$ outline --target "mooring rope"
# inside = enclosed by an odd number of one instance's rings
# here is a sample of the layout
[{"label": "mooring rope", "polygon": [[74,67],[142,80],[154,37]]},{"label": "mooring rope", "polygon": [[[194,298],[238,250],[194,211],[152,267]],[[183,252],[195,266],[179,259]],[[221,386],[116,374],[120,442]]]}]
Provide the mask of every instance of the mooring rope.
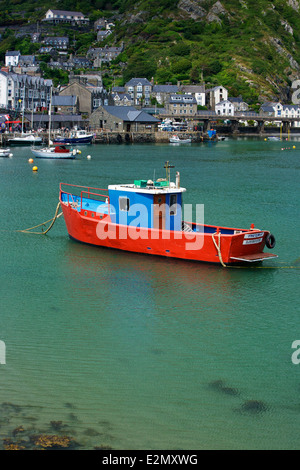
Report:
[{"label": "mooring rope", "polygon": [[[221,232],[214,232],[216,233],[212,234],[212,238],[215,246],[217,250],[220,262],[221,263],[223,267],[227,267],[225,263],[224,263],[222,259],[221,248]],[[218,242],[218,246],[215,240],[214,235],[218,235],[219,240]]]},{"label": "mooring rope", "polygon": [[[63,213],[61,211],[58,215],[59,208],[60,206],[60,202],[59,202],[56,209],[55,214],[53,218],[48,220],[47,221],[32,227],[22,230],[17,230],[17,232],[27,233],[38,234],[42,234],[44,235],[49,232],[49,231],[53,226],[55,222]],[[48,228],[44,231],[38,232],[32,232],[32,230],[41,226],[43,226],[49,223],[50,221],[51,223]]]}]

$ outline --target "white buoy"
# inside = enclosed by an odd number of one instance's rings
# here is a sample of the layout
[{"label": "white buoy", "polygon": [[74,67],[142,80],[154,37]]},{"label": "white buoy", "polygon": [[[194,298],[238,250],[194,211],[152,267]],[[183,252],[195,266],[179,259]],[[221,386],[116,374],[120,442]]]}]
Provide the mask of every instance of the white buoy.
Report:
[{"label": "white buoy", "polygon": [[90,160],[91,159],[91,155],[87,155],[87,159]]},{"label": "white buoy", "polygon": [[75,157],[76,153],[76,149],[73,149],[72,153]]}]

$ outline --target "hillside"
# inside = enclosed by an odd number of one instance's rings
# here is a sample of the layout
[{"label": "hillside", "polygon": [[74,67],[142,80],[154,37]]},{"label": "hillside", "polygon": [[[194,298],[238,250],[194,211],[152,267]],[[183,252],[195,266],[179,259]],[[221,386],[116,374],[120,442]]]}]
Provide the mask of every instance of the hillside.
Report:
[{"label": "hillside", "polygon": [[[89,16],[93,21],[101,16],[113,18],[116,25],[113,33],[101,44],[118,45],[123,41],[125,48],[123,52],[106,72],[107,79],[120,84],[134,76],[153,78],[156,83],[175,82],[196,83],[205,82],[206,86],[221,84],[228,88],[231,96],[242,95],[245,100],[252,104],[268,99],[279,99],[283,102],[290,102],[290,85],[293,80],[299,78],[300,68],[300,2],[296,0],[216,0],[136,0],[96,0],[78,1],[75,8],[74,3],[69,0],[43,2],[42,7],[36,7],[41,4],[33,0],[11,0],[8,6],[6,0],[0,0],[0,25],[14,26],[9,22],[22,23],[35,22],[41,19],[48,8],[64,9],[81,11]],[[79,52],[83,53],[91,44],[99,46],[92,35],[86,35],[86,42],[79,42],[80,48]],[[7,31],[0,44],[0,52],[19,43],[9,43]]]}]

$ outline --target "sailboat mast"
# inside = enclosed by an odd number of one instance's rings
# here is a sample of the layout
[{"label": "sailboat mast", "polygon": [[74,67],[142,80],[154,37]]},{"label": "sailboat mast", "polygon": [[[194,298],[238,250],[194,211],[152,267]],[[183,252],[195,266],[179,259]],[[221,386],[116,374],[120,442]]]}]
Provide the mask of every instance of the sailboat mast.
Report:
[{"label": "sailboat mast", "polygon": [[49,113],[49,141],[48,145],[50,146],[51,136],[51,118],[52,108],[51,110],[52,106],[52,87],[51,85],[50,92],[50,96]]},{"label": "sailboat mast", "polygon": [[22,136],[24,132],[24,118],[25,102],[25,85],[24,87],[23,94],[23,98],[22,113]]}]

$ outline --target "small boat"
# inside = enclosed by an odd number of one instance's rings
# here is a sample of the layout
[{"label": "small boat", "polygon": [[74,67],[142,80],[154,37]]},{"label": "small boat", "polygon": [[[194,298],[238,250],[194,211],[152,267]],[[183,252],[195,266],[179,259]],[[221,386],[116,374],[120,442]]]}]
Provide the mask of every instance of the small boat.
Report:
[{"label": "small boat", "polygon": [[31,148],[32,153],[33,153],[36,158],[60,159],[73,159],[75,158],[77,153],[75,149],[72,150],[63,145],[55,145],[51,146],[40,149]]},{"label": "small boat", "polygon": [[268,140],[273,141],[279,141],[282,139],[280,137],[276,136],[270,136],[269,135]]},{"label": "small boat", "polygon": [[54,143],[73,144],[90,144],[94,138],[94,134],[89,134],[84,130],[75,130],[77,131],[71,133],[70,136],[59,136],[55,138],[54,139]]},{"label": "small boat", "polygon": [[50,97],[49,116],[49,126],[48,147],[40,149],[36,149],[32,146],[31,150],[35,157],[39,158],[56,159],[74,159],[76,156],[76,149],[72,150],[65,145],[56,144],[52,144],[51,139],[51,117],[52,95],[52,86],[51,89]]},{"label": "small boat", "polygon": [[268,231],[255,228],[253,224],[247,229],[233,228],[186,221],[182,219],[183,207],[183,201],[182,197],[186,189],[180,186],[180,173],[176,172],[176,182],[170,182],[170,165],[167,161],[167,177],[155,181],[145,180],[135,180],[131,183],[109,185],[107,189],[73,185],[66,183],[60,183],[60,192],[59,199],[67,229],[70,238],[80,242],[99,247],[104,247],[144,254],[219,264],[223,266],[258,262],[278,256],[263,251],[266,245],[270,249],[275,246],[275,237]]},{"label": "small boat", "polygon": [[0,148],[0,157],[12,157],[13,155],[10,150],[10,148]]},{"label": "small boat", "polygon": [[37,135],[35,135],[31,133],[21,133],[20,136],[16,135],[13,137],[7,139],[7,142],[11,145],[38,145],[42,143],[42,138]]},{"label": "small boat", "polygon": [[172,136],[171,136],[169,140],[171,144],[172,143],[191,143],[191,138],[183,139],[181,139],[177,136],[179,135],[174,135]]}]

